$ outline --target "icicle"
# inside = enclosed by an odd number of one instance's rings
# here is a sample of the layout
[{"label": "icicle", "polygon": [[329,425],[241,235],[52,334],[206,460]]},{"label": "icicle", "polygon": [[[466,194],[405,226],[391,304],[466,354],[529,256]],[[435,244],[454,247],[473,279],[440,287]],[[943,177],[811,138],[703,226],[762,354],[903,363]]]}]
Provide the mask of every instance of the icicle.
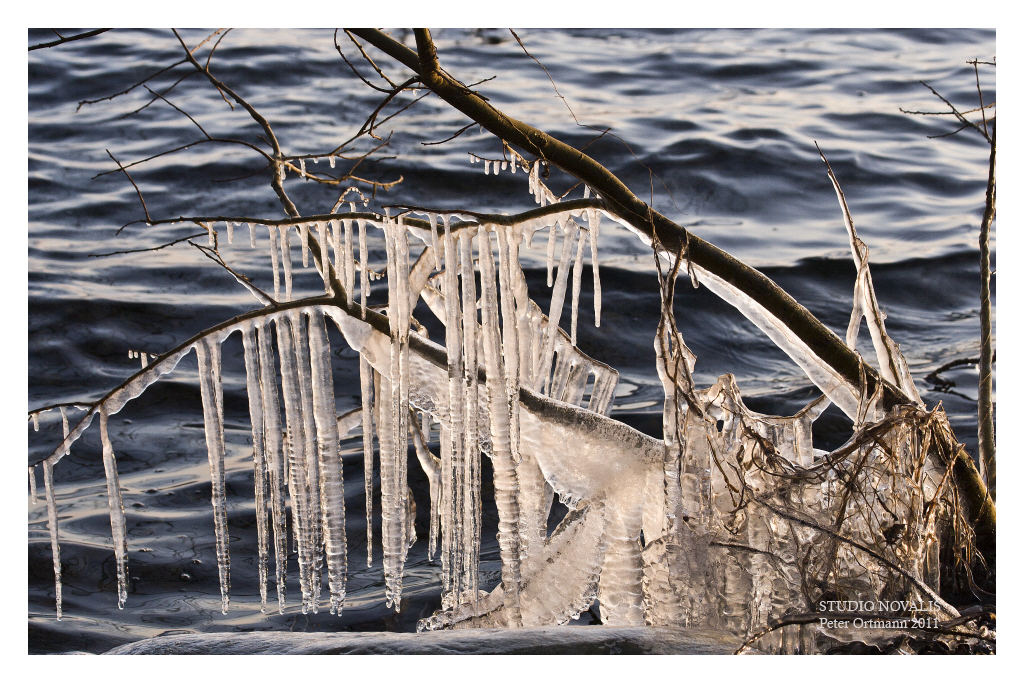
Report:
[{"label": "icicle", "polygon": [[205,338],[195,345],[199,362],[200,385],[203,405],[205,431],[211,475],[215,530],[219,576],[220,580],[222,613],[227,613],[229,598],[229,561],[224,463],[225,450],[223,420],[223,401],[221,377],[221,352],[219,342]]},{"label": "icicle", "polygon": [[147,353],[144,352],[140,352],[139,355],[141,362],[141,367],[143,368],[147,367],[149,361]]},{"label": "icicle", "polygon": [[583,198],[586,199],[590,198],[590,186],[585,183],[584,185],[584,189]]},{"label": "icicle", "polygon": [[[597,246],[597,242],[599,234],[601,215],[600,211],[594,210],[588,210],[588,224],[590,240],[590,246],[593,272],[594,290],[594,301],[595,327],[600,327],[601,309],[601,288],[599,274],[599,268]],[[589,194],[589,185],[587,188]]]},{"label": "icicle", "polygon": [[228,241],[229,245],[233,244],[234,224],[230,221],[224,221],[228,237]]},{"label": "icicle", "polygon": [[300,177],[305,178],[306,178],[305,159],[301,159],[299,160],[300,164]]},{"label": "icicle", "polygon": [[39,413],[33,413],[31,417],[32,417],[33,428],[35,432],[39,431]]},{"label": "icicle", "polygon": [[431,213],[428,216],[430,222],[431,236],[431,243],[433,250],[433,256],[436,271],[441,271],[441,255],[439,245],[437,222],[437,214]]},{"label": "icicle", "polygon": [[249,326],[243,330],[243,341],[248,403],[252,429],[255,499],[258,545],[258,568],[260,584],[261,612],[266,612],[269,544],[267,525],[266,484],[267,477],[264,450],[263,402],[260,385],[260,375],[255,326]]},{"label": "icicle", "polygon": [[321,254],[321,272],[324,282],[325,290],[325,294],[331,295],[330,278],[330,271],[331,265],[329,257],[329,237],[326,223],[321,221],[316,223],[319,239]]},{"label": "icicle", "polygon": [[405,529],[401,512],[401,494],[398,488],[399,474],[396,459],[396,451],[406,452],[395,440],[394,415],[392,408],[392,396],[398,393],[385,374],[376,374],[378,383],[375,387],[378,435],[380,447],[381,504],[382,512],[382,541],[386,605],[399,611],[403,567],[402,548],[405,544]]},{"label": "icicle", "polygon": [[499,163],[496,161],[493,162],[493,167],[494,175],[497,176],[499,172]]},{"label": "icicle", "polygon": [[[59,543],[58,538],[58,518],[55,500],[55,492],[53,480],[53,466],[47,461],[43,461],[44,482],[47,506],[48,524],[50,535],[55,585],[55,596],[57,619],[62,619],[62,586]],[[120,595],[121,575],[119,571],[119,593]],[[123,601],[119,601],[119,607],[123,605]],[[119,562],[119,570],[122,563]]]},{"label": "icicle", "polygon": [[548,326],[545,333],[541,356],[535,372],[534,385],[534,391],[542,392],[550,375],[556,336],[558,335],[558,326],[563,306],[568,278],[569,265],[573,244],[577,231],[566,229],[563,242],[560,263],[551,301],[551,307],[548,314]]},{"label": "icicle", "polygon": [[256,327],[259,359],[259,381],[263,413],[262,418],[264,451],[270,494],[270,504],[273,532],[278,603],[279,613],[283,613],[285,604],[287,561],[287,525],[285,499],[286,476],[284,454],[282,450],[282,436],[278,387],[269,326]]},{"label": "icicle", "polygon": [[478,327],[476,290],[473,261],[473,236],[471,232],[463,231],[460,235],[462,291],[462,320],[464,363],[465,419],[462,482],[463,523],[461,536],[464,582],[462,588],[469,591],[472,596],[477,596],[480,538],[480,451],[478,421],[479,410],[477,348],[476,336]]},{"label": "icicle", "polygon": [[450,429],[442,429],[441,439],[442,449],[442,577],[443,607],[452,607],[460,593],[460,571],[462,563],[462,497],[463,485],[465,389],[464,384],[462,314],[460,302],[458,275],[458,257],[454,240],[450,227],[450,216],[443,215],[444,231],[445,269],[443,279],[445,302],[445,337],[448,362]]},{"label": "icicle", "polygon": [[304,456],[305,482],[308,490],[309,504],[307,511],[307,523],[311,534],[312,572],[310,576],[310,586],[312,590],[307,607],[315,613],[318,612],[322,584],[321,573],[323,562],[322,546],[323,540],[322,511],[320,489],[320,472],[312,390],[311,363],[304,316],[296,308],[286,313],[292,328],[303,429],[302,455]]},{"label": "icicle", "polygon": [[322,313],[314,308],[308,319],[308,331],[314,415],[317,433],[317,443],[321,493],[320,497],[323,523],[323,534],[328,570],[331,613],[340,615],[346,592],[347,554],[347,543],[345,531],[345,505],[342,463],[338,447],[339,443],[331,363],[331,353]]},{"label": "icicle", "polygon": [[[334,250],[334,259],[333,264],[339,276],[344,279],[344,267],[343,265],[345,258],[342,252],[341,225],[338,220],[333,219],[328,222],[330,230],[330,237],[329,241]],[[347,295],[351,298],[352,292],[348,290]]]},{"label": "icicle", "polygon": [[282,262],[285,279],[285,301],[291,301],[292,287],[292,267],[290,241],[290,226],[280,226],[281,242],[280,240]]},{"label": "icicle", "polygon": [[502,161],[501,164],[501,170],[506,170],[508,166],[508,162],[506,161]]},{"label": "icicle", "polygon": [[309,522],[310,494],[307,479],[308,474],[305,459],[306,438],[299,375],[299,362],[296,357],[296,348],[302,328],[296,324],[297,315],[276,320],[277,339],[281,366],[281,379],[287,427],[288,483],[292,506],[293,533],[298,547],[298,559],[303,613],[307,612],[312,601],[313,547],[313,537]]},{"label": "icicle", "polygon": [[207,224],[203,223],[199,224],[208,231],[208,238],[209,246],[213,247],[215,244],[214,232],[212,223]]},{"label": "icicle", "polygon": [[270,240],[271,262],[273,274],[274,294],[275,301],[280,301],[280,279],[278,262],[279,258],[279,230],[277,226],[267,226],[269,232]]},{"label": "icicle", "polygon": [[490,173],[490,168],[491,162],[488,160],[484,160],[483,163],[484,165],[485,175],[489,175]]},{"label": "icicle", "polygon": [[[554,258],[556,239],[557,241],[556,225],[551,225],[549,229],[547,248],[547,286],[552,288],[553,282]],[[563,249],[565,249],[565,245],[563,243]]]},{"label": "icicle", "polygon": [[[388,428],[381,426],[380,433],[383,447],[387,430],[390,450],[381,454],[382,490],[382,506],[385,510],[390,506],[395,507],[384,527],[384,559],[387,603],[399,609],[402,585],[402,575],[407,549],[407,479],[406,471],[408,432],[408,366],[409,310],[408,277],[409,271],[407,234],[400,216],[396,225],[386,214],[384,228],[388,259],[388,314],[391,336],[390,368],[387,383],[382,377],[383,396],[390,399],[381,406],[381,416]],[[389,475],[385,482],[385,470]]]},{"label": "icicle", "polygon": [[129,359],[133,359],[134,357],[134,353],[135,353],[133,349],[129,349],[128,352],[128,357]]},{"label": "icicle", "polygon": [[301,258],[303,267],[308,268],[309,261],[308,256],[308,223],[303,222],[298,225],[299,229]]},{"label": "icicle", "polygon": [[331,169],[335,168],[335,156],[330,154],[329,158],[329,162]]},{"label": "icicle", "polygon": [[31,465],[28,469],[30,492],[30,501],[33,506],[37,504],[37,485],[35,471],[35,467]]},{"label": "icicle", "polygon": [[364,320],[366,316],[366,306],[367,298],[370,293],[370,289],[368,273],[368,258],[366,232],[366,224],[364,220],[358,218],[357,222],[358,228],[361,265],[360,276],[360,294],[361,316]]},{"label": "icicle", "polygon": [[511,229],[504,226],[497,226],[497,233],[499,252],[499,266],[502,327],[502,344],[507,379],[506,384],[510,425],[510,450],[513,462],[518,465],[521,460],[519,444],[520,429],[519,412],[520,369],[519,330],[514,293],[516,285],[511,271],[518,266],[518,244],[514,234],[510,235]]},{"label": "icicle", "polygon": [[355,278],[354,256],[352,228],[352,221],[348,219],[343,221],[344,227],[344,265],[343,269],[339,268],[339,275],[342,271],[344,273],[346,293],[350,302],[354,300]]},{"label": "icicle", "polygon": [[579,298],[581,289],[582,267],[583,254],[586,242],[581,237],[578,242],[576,257],[573,267],[573,289],[571,305],[571,343],[575,348],[577,341],[577,327]]},{"label": "icicle", "polygon": [[494,478],[495,499],[499,514],[499,529],[498,536],[502,566],[502,582],[509,625],[513,627],[522,625],[519,609],[520,555],[518,484],[510,450],[508,399],[501,352],[501,338],[498,326],[497,286],[488,226],[483,226],[478,237],[479,244],[481,283],[481,304],[484,358],[487,378],[486,385]]},{"label": "icicle", "polygon": [[117,566],[118,598],[118,608],[123,609],[127,596],[127,568],[126,563],[127,555],[126,526],[123,505],[120,492],[119,481],[115,457],[108,435],[106,409],[100,408],[100,425],[104,467],[106,478],[113,543]]},{"label": "icicle", "polygon": [[247,225],[249,229],[250,239],[250,244],[252,249],[256,249],[256,229],[254,224],[248,221]]},{"label": "icicle", "polygon": [[402,497],[403,527],[407,529],[406,540],[402,548],[404,562],[408,549],[415,541],[413,502],[408,484],[407,470],[408,466],[407,449],[409,436],[410,370],[410,353],[409,342],[411,322],[410,260],[408,238],[408,232],[404,224],[404,216],[399,216],[395,228],[396,270],[400,334],[399,363],[399,413],[396,427],[400,447],[398,452],[400,473],[400,482]]},{"label": "icicle", "polygon": [[360,353],[360,381],[362,412],[363,454],[367,549],[367,567],[372,567],[372,548],[373,526],[372,522],[373,480],[373,424],[372,420],[373,396],[372,368],[364,355]]}]

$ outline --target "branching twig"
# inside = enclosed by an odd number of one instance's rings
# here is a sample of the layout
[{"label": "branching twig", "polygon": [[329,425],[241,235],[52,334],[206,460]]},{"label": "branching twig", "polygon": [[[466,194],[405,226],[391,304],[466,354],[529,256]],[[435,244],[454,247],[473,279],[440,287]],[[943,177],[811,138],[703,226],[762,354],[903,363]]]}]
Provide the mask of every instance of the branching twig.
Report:
[{"label": "branching twig", "polygon": [[[28,51],[53,47],[67,43],[95,36],[111,30],[111,28],[103,28],[67,37],[66,38],[61,36],[59,40],[47,43],[37,44],[28,48]],[[59,37],[61,35],[54,30]]]},{"label": "branching twig", "polygon": [[193,234],[155,247],[141,249],[118,251],[99,254],[88,254],[89,257],[105,257],[124,254],[138,253],[152,251],[160,250],[194,238],[207,235],[206,232]]},{"label": "branching twig", "polygon": [[119,96],[130,93],[133,90],[144,84],[150,80],[186,62],[186,59],[182,59],[154,73],[124,90],[105,97],[93,100],[83,100],[79,102],[76,111],[80,110],[83,105],[88,104],[95,104],[104,101],[111,100]]}]

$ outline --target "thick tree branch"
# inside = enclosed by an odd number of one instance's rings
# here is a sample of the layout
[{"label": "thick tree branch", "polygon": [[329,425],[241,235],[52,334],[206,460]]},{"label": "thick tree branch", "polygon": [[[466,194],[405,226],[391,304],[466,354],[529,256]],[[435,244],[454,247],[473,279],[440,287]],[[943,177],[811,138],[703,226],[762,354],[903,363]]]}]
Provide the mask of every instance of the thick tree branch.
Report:
[{"label": "thick tree branch", "polygon": [[[619,215],[670,256],[683,250],[689,260],[747,295],[775,317],[793,333],[814,353],[853,385],[861,385],[861,373],[865,372],[869,396],[880,382],[883,386],[883,405],[888,408],[895,405],[913,403],[899,389],[881,379],[873,369],[863,367],[859,357],[833,332],[769,278],[718,248],[687,231],[640,200],[613,174],[589,156],[528,124],[508,116],[443,71],[437,61],[436,50],[426,28],[415,31],[418,51],[414,51],[375,29],[347,29],[352,33],[400,62],[419,76],[422,83],[455,108],[503,140],[555,165],[587,183]],[[970,517],[979,521],[979,535],[995,528],[995,507],[972,461],[958,457],[955,475],[966,500]],[[991,547],[991,555],[985,559],[994,561],[994,535],[987,544],[979,537],[979,546]]]}]

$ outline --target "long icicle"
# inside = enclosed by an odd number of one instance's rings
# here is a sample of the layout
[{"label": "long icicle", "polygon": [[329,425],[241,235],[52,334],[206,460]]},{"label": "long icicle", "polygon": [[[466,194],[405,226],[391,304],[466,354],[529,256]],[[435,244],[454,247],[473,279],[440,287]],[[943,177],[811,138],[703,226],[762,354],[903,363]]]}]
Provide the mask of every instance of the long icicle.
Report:
[{"label": "long icicle", "polygon": [[308,268],[308,253],[309,249],[308,244],[309,223],[303,222],[298,225],[300,242],[301,261],[304,268]]},{"label": "long icicle", "polygon": [[448,363],[450,428],[442,431],[442,571],[443,608],[453,607],[459,597],[462,539],[462,481],[464,450],[464,435],[465,390],[464,381],[462,315],[459,291],[458,270],[458,255],[450,227],[450,215],[443,215],[444,231],[443,239],[445,258],[444,284],[446,327],[445,337]]},{"label": "long icicle", "polygon": [[58,534],[58,518],[55,500],[55,492],[53,478],[53,466],[47,461],[43,461],[44,482],[53,565],[55,585],[55,597],[57,620],[62,619],[62,580]]},{"label": "long icicle", "polygon": [[397,433],[401,439],[399,453],[400,480],[402,484],[402,505],[407,514],[403,524],[411,531],[403,548],[403,564],[407,554],[408,549],[414,541],[414,518],[408,514],[411,504],[410,490],[408,486],[408,457],[410,384],[410,354],[409,341],[411,321],[411,300],[409,279],[410,267],[408,232],[404,225],[404,216],[399,216],[395,228],[396,272],[398,291],[399,329],[399,417]]},{"label": "long icicle", "polygon": [[601,309],[601,287],[600,283],[597,244],[599,233],[601,217],[602,215],[600,211],[593,209],[588,209],[588,223],[593,274],[594,290],[594,301],[595,327],[600,327]]},{"label": "long icicle", "polygon": [[38,503],[37,488],[37,484],[35,470],[35,466],[29,466],[28,469],[30,492],[30,501],[33,506]]},{"label": "long icicle", "polygon": [[508,401],[501,352],[501,337],[498,325],[497,283],[488,226],[483,226],[478,237],[480,258],[483,347],[486,372],[486,387],[494,476],[495,501],[499,512],[499,539],[505,606],[509,627],[522,626],[519,604],[520,556],[518,482],[510,449]]},{"label": "long icicle", "polygon": [[223,419],[223,402],[221,378],[221,354],[219,341],[204,337],[195,347],[197,352],[206,439],[211,476],[214,517],[222,613],[228,613],[230,578],[224,462],[225,451]]},{"label": "long icicle", "polygon": [[373,501],[373,420],[372,416],[373,396],[372,368],[364,355],[360,353],[360,379],[362,418],[364,479],[366,526],[367,552],[367,567],[372,567],[372,549],[373,527],[372,521]]},{"label": "long icicle", "polygon": [[393,421],[394,414],[391,408],[391,397],[396,391],[386,374],[377,374],[376,411],[380,456],[383,559],[386,604],[398,611],[402,577],[401,554],[400,544],[404,544],[405,532],[398,515],[400,498],[397,484],[395,431]]},{"label": "long icicle", "polygon": [[366,228],[366,222],[361,219],[357,219],[360,253],[360,294],[361,316],[364,320],[366,316],[366,305],[367,299],[370,293],[370,288],[368,272],[368,258]]},{"label": "long icicle", "polygon": [[118,609],[123,609],[127,596],[127,549],[125,516],[120,491],[119,480],[114,452],[108,435],[106,410],[100,409],[100,425],[104,467],[105,471],[113,542],[117,566],[118,592]]},{"label": "long icicle", "polygon": [[309,498],[304,457],[304,446],[305,440],[296,356],[294,346],[298,335],[293,332],[292,320],[280,317],[276,322],[276,329],[281,368],[281,378],[287,428],[288,483],[292,505],[293,534],[298,546],[298,564],[303,613],[307,612],[312,601],[312,537],[308,522]]},{"label": "long icicle", "polygon": [[279,243],[279,230],[277,226],[267,226],[269,232],[270,242],[271,262],[273,274],[274,298],[276,301],[280,301],[280,284],[279,261],[280,250]]},{"label": "long icicle", "polygon": [[286,475],[285,470],[285,459],[282,447],[279,395],[269,326],[257,327],[260,375],[260,388],[264,412],[263,417],[265,453],[270,491],[278,603],[279,612],[283,614],[285,605],[287,561],[287,522],[285,500]]},{"label": "long icicle", "polygon": [[387,254],[388,316],[391,337],[389,375],[381,378],[382,398],[387,399],[380,404],[381,425],[380,430],[381,446],[382,508],[384,516],[382,535],[384,551],[385,588],[387,604],[399,611],[406,549],[406,480],[402,477],[402,462],[407,457],[408,429],[403,429],[401,388],[400,384],[402,345],[402,299],[405,291],[401,286],[395,235],[399,228],[387,215],[384,222],[385,241]]},{"label": "long icicle", "polygon": [[291,226],[279,226],[281,238],[280,244],[283,267],[285,279],[285,301],[292,301],[292,266],[290,242],[290,230]]},{"label": "long icicle", "polygon": [[478,426],[479,407],[478,388],[477,342],[476,338],[478,325],[476,287],[473,260],[473,232],[463,231],[460,236],[462,292],[462,321],[464,360],[465,425],[464,436],[464,458],[462,470],[462,554],[463,590],[468,590],[475,601],[478,591],[478,574],[480,538],[479,534],[480,448]]},{"label": "long icicle", "polygon": [[260,381],[260,372],[255,325],[243,329],[243,342],[248,403],[252,430],[255,498],[258,546],[258,568],[260,584],[261,612],[266,612],[269,554],[268,521],[268,511],[266,501],[266,483],[267,479],[263,419],[264,409]]},{"label": "long icicle", "polygon": [[321,577],[323,562],[323,540],[319,480],[320,482],[317,440],[314,416],[309,348],[306,342],[306,328],[304,316],[295,308],[286,313],[292,324],[299,393],[302,409],[303,430],[304,434],[303,449],[309,504],[307,511],[307,521],[311,534],[311,549],[313,562],[310,583],[312,591],[310,607],[314,613],[318,612],[322,584]]},{"label": "long icicle", "polygon": [[505,364],[510,430],[510,449],[513,462],[517,465],[521,460],[519,442],[520,423],[519,406],[520,379],[519,334],[518,318],[514,294],[515,286],[512,270],[518,267],[518,244],[513,229],[498,225],[497,232],[499,251],[499,266],[502,327],[502,346]]},{"label": "long icicle", "polygon": [[576,257],[573,266],[573,288],[571,304],[571,332],[570,336],[572,345],[576,347],[577,339],[577,326],[579,306],[579,298],[581,289],[582,265],[584,250],[586,243],[581,237],[578,242]]},{"label": "long icicle", "polygon": [[343,272],[345,280],[346,295],[349,301],[354,301],[355,276],[353,244],[352,223],[351,219],[347,219],[343,221],[344,229],[344,264],[343,268],[338,268],[339,273]]},{"label": "long icicle", "polygon": [[331,613],[340,615],[346,592],[347,558],[347,542],[345,530],[345,508],[343,470],[340,454],[329,344],[322,313],[314,308],[309,315],[308,332],[313,398],[318,450],[324,542],[328,569]]}]

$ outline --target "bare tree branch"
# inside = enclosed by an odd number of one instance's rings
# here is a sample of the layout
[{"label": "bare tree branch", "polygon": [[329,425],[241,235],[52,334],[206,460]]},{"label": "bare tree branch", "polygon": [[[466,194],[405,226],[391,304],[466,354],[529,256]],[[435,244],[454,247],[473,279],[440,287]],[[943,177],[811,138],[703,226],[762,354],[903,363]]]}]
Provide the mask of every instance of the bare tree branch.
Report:
[{"label": "bare tree branch", "polygon": [[[29,51],[58,46],[67,43],[92,37],[103,33],[112,30],[111,28],[103,28],[67,37],[61,36],[59,40],[47,43],[43,43],[28,47]],[[54,33],[60,35],[54,28]]]}]

